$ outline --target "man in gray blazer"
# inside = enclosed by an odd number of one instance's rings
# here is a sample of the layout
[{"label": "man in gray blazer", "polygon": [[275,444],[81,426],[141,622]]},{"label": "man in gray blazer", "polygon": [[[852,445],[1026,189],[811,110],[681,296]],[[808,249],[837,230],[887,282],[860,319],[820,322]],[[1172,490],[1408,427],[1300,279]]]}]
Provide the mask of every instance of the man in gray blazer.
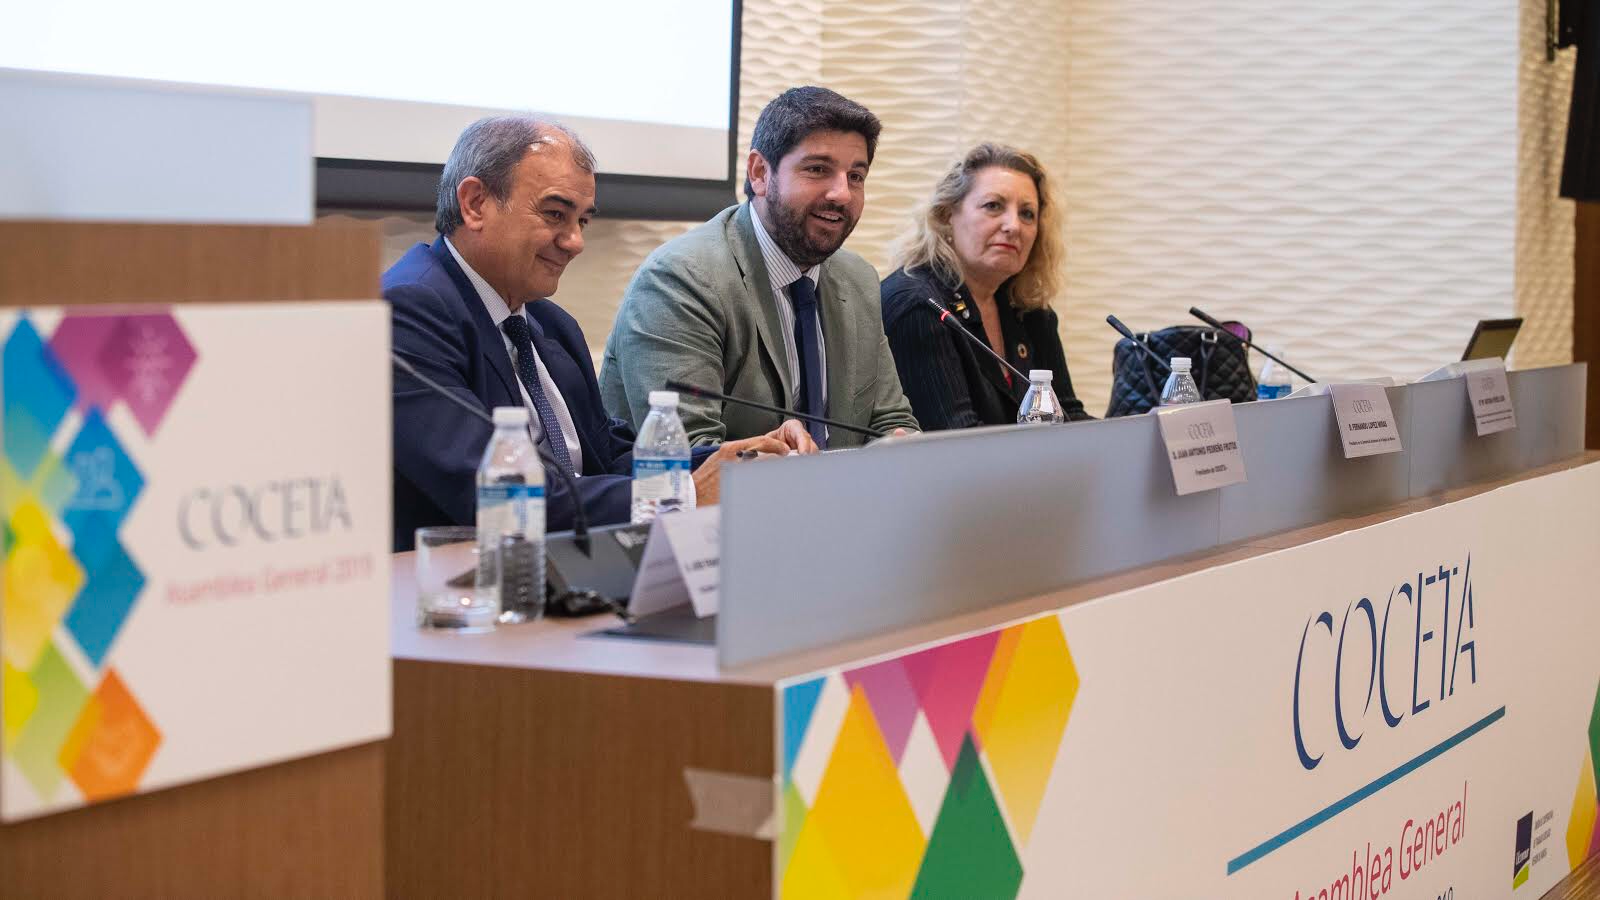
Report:
[{"label": "man in gray blazer", "polygon": [[[838,250],[864,211],[864,185],[881,126],[872,112],[832,91],[816,86],[789,89],[763,109],[753,132],[745,189],[749,202],[735,206],[653,252],[640,267],[626,291],[603,355],[601,389],[607,408],[639,425],[649,411],[647,395],[670,379],[740,397],[890,433],[918,429],[883,332],[877,271],[857,254]],[[678,409],[693,445],[766,434],[782,419],[777,414],[685,396]],[[812,424],[809,430],[819,447],[857,447],[866,439],[858,433]]]}]

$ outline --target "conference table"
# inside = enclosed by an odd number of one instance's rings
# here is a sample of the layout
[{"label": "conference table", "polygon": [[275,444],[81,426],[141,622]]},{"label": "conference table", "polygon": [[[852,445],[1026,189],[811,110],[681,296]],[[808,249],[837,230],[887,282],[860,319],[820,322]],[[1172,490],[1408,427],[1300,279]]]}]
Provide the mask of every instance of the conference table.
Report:
[{"label": "conference table", "polygon": [[[1496,441],[1451,431],[1452,449],[1438,479],[1424,471],[1432,453],[1421,414],[1434,401],[1393,388],[1396,413],[1409,422],[1407,476],[1396,483],[1399,499],[1375,506],[1366,498],[1339,502],[1350,490],[1332,492],[1335,513],[1231,539],[1226,498],[1205,513],[1218,523],[1201,547],[1171,554],[1159,543],[1160,526],[1146,525],[1156,544],[1141,551],[1158,557],[1107,571],[1059,579],[1052,590],[1018,590],[1008,582],[962,607],[942,602],[936,587],[920,583],[900,619],[884,625],[884,609],[898,602],[892,590],[871,612],[872,622],[834,622],[832,639],[729,660],[732,614],[767,600],[792,601],[779,583],[754,600],[753,575],[783,576],[767,560],[739,572],[733,553],[746,545],[732,536],[754,530],[751,500],[765,496],[765,482],[805,481],[815,474],[788,467],[732,472],[723,500],[723,602],[718,645],[616,634],[620,621],[608,616],[503,627],[488,635],[455,635],[416,628],[411,554],[394,555],[391,635],[394,685],[393,735],[387,751],[386,886],[390,896],[801,897],[882,892],[885,896],[948,892],[965,876],[940,867],[958,834],[968,847],[985,831],[961,830],[980,819],[957,819],[958,805],[978,795],[993,816],[989,831],[1009,836],[1010,844],[961,861],[960,872],[977,871],[993,889],[967,884],[967,896],[1122,895],[1115,872],[1088,875],[1055,863],[1047,839],[1093,842],[1095,832],[1112,826],[1066,824],[1064,796],[1083,804],[1083,817],[1106,823],[1092,781],[1103,781],[1107,792],[1141,790],[1113,770],[1124,757],[1131,768],[1147,761],[1134,736],[1138,719],[1118,719],[1112,709],[1145,688],[1132,678],[1095,675],[1107,666],[1101,634],[1142,634],[1172,608],[1163,592],[1178,591],[1189,610],[1259,601],[1228,585],[1273,577],[1273,567],[1329,571],[1335,553],[1404,552],[1453,527],[1472,537],[1475,557],[1460,558],[1471,580],[1448,603],[1474,605],[1469,587],[1475,585],[1484,670],[1542,658],[1553,671],[1566,663],[1555,637],[1546,648],[1489,628],[1486,598],[1504,593],[1492,556],[1503,545],[1509,557],[1515,539],[1498,535],[1497,520],[1509,533],[1535,531],[1504,510],[1542,509],[1548,529],[1560,528],[1563,502],[1581,512],[1600,489],[1600,453],[1583,452],[1570,431],[1574,408],[1581,434],[1582,393],[1549,392],[1550,378],[1581,385],[1582,371],[1548,371],[1519,380],[1513,372],[1513,390],[1526,392],[1518,399],[1521,436]],[[1429,748],[1299,832],[1290,830],[1228,860],[1195,864],[1177,850],[1171,867],[1186,878],[1216,878],[1215,894],[1209,888],[1191,896],[1259,896],[1263,885],[1283,880],[1290,855],[1343,837],[1324,837],[1339,828],[1368,825],[1398,793],[1436,792],[1429,779],[1447,780],[1446,768],[1473,785],[1472,810],[1490,801],[1475,791],[1495,791],[1492,772],[1554,740],[1530,740],[1523,729],[1522,688],[1493,686],[1499,694],[1481,701],[1499,709],[1479,718],[1476,669],[1434,702],[1438,721],[1417,713],[1403,748],[1398,742],[1377,771],[1413,747]],[[1228,744],[1238,763],[1208,770],[1220,783],[1252,785],[1264,796],[1277,793],[1268,782],[1282,757],[1302,775],[1282,794],[1324,797],[1337,781],[1309,781],[1288,752],[1287,726],[1272,718],[1258,743],[1269,746],[1268,763],[1250,764],[1250,752]],[[1527,864],[1549,897],[1582,896],[1594,884],[1584,846],[1567,844],[1547,826],[1534,837]],[[852,542],[869,542],[871,524],[835,520],[833,532],[817,539],[836,549],[805,589],[818,591],[819,616],[828,610],[823,593],[834,596],[846,588],[823,581],[850,567]],[[1007,732],[1021,692],[1054,681],[1071,686],[1066,695],[1044,706],[1061,711],[1055,731],[1039,730],[1037,717]],[[995,659],[1011,653],[1016,676],[1005,682],[998,661],[986,673],[964,679],[953,662],[964,648],[987,642]],[[1036,756],[1040,747],[1071,746],[1032,795],[1023,785],[1025,766],[1010,760]],[[940,731],[941,691],[968,687],[977,701],[954,731]],[[904,672],[915,689],[913,724],[899,726],[892,705],[892,681]],[[918,754],[945,755],[938,794],[919,795]],[[1284,812],[1273,808],[1264,819],[1244,801],[1216,829],[1231,836],[1260,826],[1241,822],[1254,817],[1269,823]],[[878,496],[899,489],[859,473],[845,472],[839,490]],[[1579,766],[1567,763],[1577,745],[1562,748],[1554,792],[1569,804]],[[1288,658],[1297,698],[1301,690],[1292,641],[1301,640],[1320,619],[1293,615]],[[917,470],[919,459],[855,453],[851,465]],[[1326,397],[1284,402],[1275,416],[1326,416]],[[1025,456],[1027,440],[1065,442],[1076,425],[1027,438],[973,435],[973,440],[1004,440]],[[1591,546],[1599,532],[1592,517],[1576,520],[1578,533],[1551,553]],[[1496,872],[1501,868],[1498,810],[1472,833],[1490,844]],[[1156,876],[1131,889],[1141,896],[1185,895]],[[1458,869],[1460,896],[1478,896],[1476,869]],[[1101,734],[1128,735],[1110,740],[1111,764],[1092,763]],[[1251,457],[1251,480],[1271,486],[1271,464]],[[1193,796],[1172,796],[1172,815],[1204,808]],[[1459,731],[1441,719],[1446,709],[1476,722]],[[1148,493],[1163,518],[1172,517],[1165,490]],[[1589,616],[1593,592],[1574,599],[1573,616]],[[864,721],[872,749],[847,749]],[[1362,471],[1372,478],[1406,454],[1370,463]],[[1123,429],[1130,441],[1149,423],[1093,423]],[[1594,702],[1595,681],[1574,689],[1582,705]],[[1532,388],[1561,398],[1544,412]],[[1288,672],[1264,697],[1287,697]],[[873,772],[851,762],[893,755]],[[1333,609],[1327,634],[1336,635],[1345,607]],[[957,796],[956,786],[984,782],[976,795]],[[1240,685],[1263,681],[1260,670],[1240,673]],[[1204,740],[1194,739],[1195,766],[1204,766]],[[1457,605],[1446,636],[1460,641]],[[1051,635],[1071,638],[1059,641],[1059,660],[1049,655]],[[1583,817],[1582,781],[1572,820]],[[1195,679],[1217,682],[1218,675],[1195,669]],[[1181,685],[1169,687],[1177,704],[1186,703]],[[1150,840],[1157,844],[1172,837],[1153,828]],[[782,639],[806,643],[798,627]],[[1072,434],[1070,441],[1095,439],[1088,430]],[[1257,425],[1240,419],[1243,440]],[[1330,460],[1338,456],[1337,442],[1323,449]],[[774,483],[771,488],[793,494],[793,484]],[[1446,873],[1445,863],[1433,861],[1430,873]],[[1074,729],[1062,740],[1069,708]],[[1241,734],[1255,733],[1253,722],[1238,725]],[[1424,735],[1422,722],[1446,730]],[[1331,760],[1338,748],[1318,747]],[[1150,715],[1165,714],[1149,699]],[[1302,642],[1300,660],[1313,659]],[[886,782],[894,794],[875,794]]]}]

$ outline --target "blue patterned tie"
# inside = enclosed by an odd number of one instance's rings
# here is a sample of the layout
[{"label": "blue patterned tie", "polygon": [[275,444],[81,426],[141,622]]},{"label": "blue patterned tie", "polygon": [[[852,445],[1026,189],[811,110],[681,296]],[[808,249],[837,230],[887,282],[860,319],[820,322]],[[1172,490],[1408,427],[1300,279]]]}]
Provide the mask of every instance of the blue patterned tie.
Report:
[{"label": "blue patterned tie", "polygon": [[519,377],[533,404],[552,454],[564,471],[575,472],[564,436],[553,408],[545,394],[538,373],[531,338],[531,327],[523,315],[518,311],[502,322],[502,329],[510,339],[516,351],[515,365]]},{"label": "blue patterned tie", "polygon": [[[823,401],[823,373],[820,358],[817,308],[818,300],[814,284],[810,278],[803,276],[789,285],[790,298],[795,318],[800,387],[798,410],[816,416],[825,416],[825,405]],[[826,426],[819,422],[806,422],[807,429],[819,448],[826,449]]]}]

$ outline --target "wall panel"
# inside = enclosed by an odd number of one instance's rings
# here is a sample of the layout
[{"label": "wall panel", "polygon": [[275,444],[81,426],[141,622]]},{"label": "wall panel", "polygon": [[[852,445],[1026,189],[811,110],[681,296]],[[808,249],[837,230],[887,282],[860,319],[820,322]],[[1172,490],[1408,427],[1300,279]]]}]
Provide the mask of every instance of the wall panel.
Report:
[{"label": "wall panel", "polygon": [[[1570,359],[1572,260],[1571,205],[1554,197],[1572,63],[1543,63],[1543,0],[1406,0],[1318,0],[1293,5],[1244,0],[927,0],[746,0],[738,141],[742,155],[760,107],[785,86],[824,83],[873,108],[886,127],[868,187],[867,213],[847,245],[886,272],[891,243],[944,168],[968,145],[984,138],[1010,142],[1038,154],[1056,177],[1068,241],[1066,291],[1057,301],[1075,385],[1093,411],[1104,410],[1114,335],[1102,320],[1111,311],[1141,329],[1186,322],[1191,303],[1246,321],[1309,370],[1322,375],[1417,374],[1459,353],[1475,317],[1516,313],[1530,318],[1518,352],[1522,366]],[[649,250],[694,224],[601,220],[590,229],[587,251],[569,270],[557,299],[578,318],[595,348],[602,346],[627,280]],[[432,237],[427,216],[385,217],[385,265],[410,243]]]},{"label": "wall panel", "polygon": [[1517,342],[1514,357],[1517,366],[1526,367],[1562,364],[1572,361],[1573,303],[1574,204],[1557,196],[1558,192],[1572,82],[1574,50],[1559,54],[1556,63],[1545,60],[1545,0],[1521,0],[1519,37],[1518,170],[1516,236],[1515,311],[1526,320]]},{"label": "wall panel", "polygon": [[[1071,8],[1069,307],[1090,318],[1115,310],[1136,329],[1188,322],[1187,307],[1198,304],[1219,317],[1242,319],[1307,370],[1322,377],[1420,373],[1460,352],[1473,319],[1512,311],[1516,177],[1516,11],[1495,0],[1416,2],[1326,0],[1277,5],[1248,0],[1150,0],[1134,5],[1108,0],[1073,0]],[[1074,337],[1078,357],[1093,359],[1083,378],[1087,394],[1103,388],[1110,343]]]}]

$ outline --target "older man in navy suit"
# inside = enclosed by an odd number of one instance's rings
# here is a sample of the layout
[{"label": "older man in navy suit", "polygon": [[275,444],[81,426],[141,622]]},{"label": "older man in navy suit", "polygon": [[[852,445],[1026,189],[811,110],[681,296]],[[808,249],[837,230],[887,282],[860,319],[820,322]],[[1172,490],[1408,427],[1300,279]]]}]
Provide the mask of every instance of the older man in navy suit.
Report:
[{"label": "older man in navy suit", "polygon": [[[549,300],[567,264],[584,249],[583,230],[595,213],[594,157],[580,139],[566,127],[530,116],[481,119],[464,130],[445,166],[438,193],[437,241],[413,247],[382,277],[382,291],[391,306],[393,349],[424,375],[485,412],[497,406],[524,405],[529,411],[534,440],[577,477],[578,497],[573,497],[557,478],[547,475],[547,527],[552,530],[571,528],[574,503],[582,503],[593,524],[627,521],[630,513],[633,430],[604,409],[585,338],[573,317]],[[410,549],[415,527],[475,521],[475,474],[492,426],[399,370],[394,381],[394,547]],[[695,483],[700,503],[716,502],[719,465],[740,450],[815,452],[802,425],[791,420],[767,435],[696,453]]]}]

